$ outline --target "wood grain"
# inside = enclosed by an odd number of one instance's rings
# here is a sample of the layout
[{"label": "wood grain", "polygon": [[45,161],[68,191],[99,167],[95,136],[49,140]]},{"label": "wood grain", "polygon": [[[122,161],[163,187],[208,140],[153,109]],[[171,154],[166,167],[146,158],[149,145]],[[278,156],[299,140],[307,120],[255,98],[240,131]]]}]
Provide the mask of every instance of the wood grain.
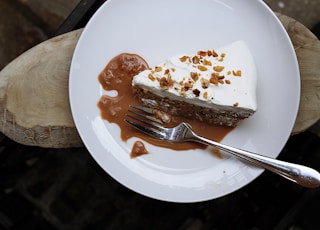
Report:
[{"label": "wood grain", "polygon": [[286,29],[295,49],[298,60],[301,80],[301,93],[299,110],[297,118],[293,129],[292,134],[296,134],[306,130],[308,128],[317,122],[320,118],[320,42],[316,36],[303,25],[297,21],[285,15],[277,14],[280,20]]},{"label": "wood grain", "polygon": [[78,30],[48,40],[30,49],[18,57],[6,66],[0,73],[0,129],[2,133],[18,143],[35,146],[59,148],[84,146],[79,136],[72,118],[69,102],[68,90],[69,72],[72,56],[77,41],[80,35],[82,30]]},{"label": "wood grain", "polygon": [[[81,29],[64,34],[46,41],[32,48],[15,59],[0,72],[0,126],[1,132],[16,142],[26,145],[57,148],[76,147],[81,147],[83,144],[79,136],[72,118],[69,102],[68,89],[69,71],[73,52],[82,30]],[[286,29],[293,43],[298,59],[301,78],[301,101],[298,116],[292,134],[302,132],[319,120],[320,114],[320,42],[305,26],[291,18],[278,14],[280,20]]]}]

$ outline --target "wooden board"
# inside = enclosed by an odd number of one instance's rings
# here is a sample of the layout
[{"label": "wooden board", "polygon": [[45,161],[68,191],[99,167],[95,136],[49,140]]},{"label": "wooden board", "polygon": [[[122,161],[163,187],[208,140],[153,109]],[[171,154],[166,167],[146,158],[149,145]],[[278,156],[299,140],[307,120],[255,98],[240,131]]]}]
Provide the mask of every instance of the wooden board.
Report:
[{"label": "wooden board", "polygon": [[6,66],[0,73],[0,128],[1,132],[16,142],[26,145],[59,148],[84,146],[79,136],[72,118],[69,102],[68,90],[69,72],[72,56],[76,43],[80,35],[82,30],[78,30],[48,40],[30,49],[18,57]]},{"label": "wooden board", "polygon": [[285,15],[277,14],[288,33],[294,46],[298,60],[301,80],[301,92],[299,112],[293,129],[292,134],[296,134],[306,130],[308,128],[317,122],[320,118],[320,42],[316,36],[303,25],[297,21]]},{"label": "wooden board", "polygon": [[[70,65],[74,49],[82,30],[77,30],[48,40],[32,48],[15,59],[0,72],[0,128],[1,132],[16,142],[26,145],[57,148],[74,147],[81,147],[83,144],[78,134],[73,121],[69,104],[68,87],[69,73]],[[320,117],[320,98],[319,94],[320,84],[320,42],[308,29],[298,22],[293,19],[283,15],[278,14],[279,18],[287,30],[292,41],[298,58],[301,76],[302,91],[299,113],[292,134],[301,132],[313,125]]]}]

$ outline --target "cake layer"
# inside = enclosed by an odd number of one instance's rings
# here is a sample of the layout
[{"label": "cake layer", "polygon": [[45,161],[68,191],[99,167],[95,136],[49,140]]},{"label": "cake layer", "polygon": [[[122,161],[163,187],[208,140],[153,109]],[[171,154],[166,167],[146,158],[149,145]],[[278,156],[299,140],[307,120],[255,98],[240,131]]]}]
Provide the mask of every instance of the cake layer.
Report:
[{"label": "cake layer", "polygon": [[158,114],[160,120],[164,122],[170,122],[171,118],[167,115],[185,117],[191,119],[196,119],[196,120],[210,124],[229,126],[235,127],[244,119],[249,117],[253,112],[248,110],[243,111],[235,110],[228,110],[218,109],[203,107],[185,102],[185,101],[169,99],[165,97],[160,97],[154,94],[150,91],[147,92],[137,86],[134,87],[134,92],[141,104],[148,107],[165,112],[164,116]]}]

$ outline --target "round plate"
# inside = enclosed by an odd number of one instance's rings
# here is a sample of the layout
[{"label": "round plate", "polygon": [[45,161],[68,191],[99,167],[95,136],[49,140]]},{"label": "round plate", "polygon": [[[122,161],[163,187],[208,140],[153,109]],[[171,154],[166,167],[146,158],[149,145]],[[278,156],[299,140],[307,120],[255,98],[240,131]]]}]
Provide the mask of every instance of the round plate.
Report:
[{"label": "round plate", "polygon": [[98,75],[113,57],[124,52],[140,54],[152,67],[166,58],[181,53],[190,53],[202,49],[213,49],[238,40],[244,40],[254,56],[258,71],[258,84],[257,88],[258,110],[253,116],[243,122],[223,139],[223,143],[271,157],[277,157],[289,137],[297,115],[300,93],[300,82],[298,64],[292,44],[285,30],[278,19],[262,0],[163,0],[159,1],[141,0],[108,0],[95,14],[87,24],[77,44],[71,65],[69,86],[71,108],[76,126],[85,145],[94,158],[102,168],[120,183],[137,192],[156,199],[177,202],[195,202],[213,199],[231,193],[255,179],[263,170],[248,165],[232,157],[226,156],[222,159],[214,157],[209,150],[175,151],[157,147],[146,144],[146,148],[152,153],[133,159],[129,157],[135,139],[131,139],[126,143],[120,140],[120,131],[118,127],[101,119],[97,103],[104,92],[98,81]]}]

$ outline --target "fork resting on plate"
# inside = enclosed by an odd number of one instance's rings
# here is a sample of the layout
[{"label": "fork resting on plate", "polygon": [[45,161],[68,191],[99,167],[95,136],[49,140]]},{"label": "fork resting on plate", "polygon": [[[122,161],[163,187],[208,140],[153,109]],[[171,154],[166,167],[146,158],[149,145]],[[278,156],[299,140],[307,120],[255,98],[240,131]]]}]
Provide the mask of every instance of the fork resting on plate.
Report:
[{"label": "fork resting on plate", "polygon": [[153,113],[153,109],[145,107],[131,105],[131,107],[137,110],[128,110],[127,119],[124,120],[137,129],[152,137],[172,142],[182,142],[191,141],[213,146],[241,159],[249,162],[257,166],[275,173],[302,186],[310,188],[315,188],[320,186],[320,173],[312,168],[297,164],[282,161],[233,147],[216,142],[203,137],[195,133],[188,124],[183,122],[172,128],[163,127],[162,121],[156,118]]}]

